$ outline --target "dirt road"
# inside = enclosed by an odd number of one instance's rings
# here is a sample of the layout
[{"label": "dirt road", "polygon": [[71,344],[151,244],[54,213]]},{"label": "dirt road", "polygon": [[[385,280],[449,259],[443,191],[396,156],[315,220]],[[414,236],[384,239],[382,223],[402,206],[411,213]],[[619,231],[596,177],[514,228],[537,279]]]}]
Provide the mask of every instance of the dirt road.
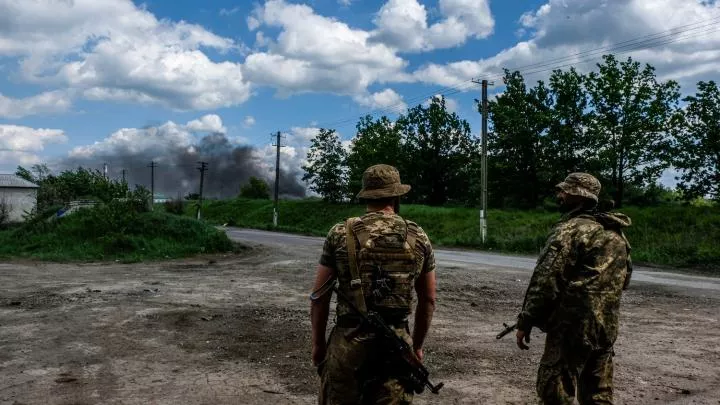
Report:
[{"label": "dirt road", "polygon": [[[17,262],[0,264],[0,404],[314,404],[317,380],[309,359],[309,305],[307,296],[319,250],[278,245],[270,247],[257,246],[246,254],[179,260],[166,263],[81,265]],[[529,353],[516,349],[511,335],[500,341],[494,339],[503,322],[511,321],[519,308],[529,271],[467,265],[439,268],[439,304],[426,349],[427,364],[434,381],[446,383],[439,397],[426,394],[417,397],[416,404],[534,404],[534,376],[542,347],[542,333],[534,332]],[[616,349],[616,396],[619,404],[720,404],[720,334],[719,319],[720,300],[717,291],[637,283],[624,295],[621,334]]]}]

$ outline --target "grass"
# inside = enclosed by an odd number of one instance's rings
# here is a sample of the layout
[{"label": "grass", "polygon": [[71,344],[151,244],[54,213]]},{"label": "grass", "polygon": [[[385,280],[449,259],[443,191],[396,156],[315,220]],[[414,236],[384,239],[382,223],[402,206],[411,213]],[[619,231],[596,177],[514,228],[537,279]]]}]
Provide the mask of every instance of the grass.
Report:
[{"label": "grass", "polygon": [[110,204],[82,210],[63,218],[48,222],[43,221],[44,216],[17,227],[0,231],[0,258],[27,258],[60,262],[75,261],[117,260],[128,262],[157,259],[178,258],[203,253],[231,252],[236,248],[224,233],[205,223],[185,217],[159,212],[135,212],[120,204]]},{"label": "grass", "polygon": [[[720,272],[720,207],[669,206],[643,208],[629,207],[618,210],[631,217],[633,224],[626,233],[631,243],[633,260],[639,264],[693,268],[703,271]],[[403,216],[420,224],[436,246],[478,248],[506,253],[537,254],[543,246],[549,230],[559,217],[559,213],[542,210],[530,211],[488,210],[488,241],[482,246],[479,230],[479,210],[474,208],[446,207],[432,207],[420,205],[403,205],[400,212]],[[262,200],[232,199],[234,200],[206,201],[202,213],[204,219],[212,223],[251,228],[282,231],[319,236],[324,236],[332,225],[350,216],[362,215],[365,208],[359,205],[329,204],[312,199],[279,201],[279,227],[272,227],[272,201]]]}]

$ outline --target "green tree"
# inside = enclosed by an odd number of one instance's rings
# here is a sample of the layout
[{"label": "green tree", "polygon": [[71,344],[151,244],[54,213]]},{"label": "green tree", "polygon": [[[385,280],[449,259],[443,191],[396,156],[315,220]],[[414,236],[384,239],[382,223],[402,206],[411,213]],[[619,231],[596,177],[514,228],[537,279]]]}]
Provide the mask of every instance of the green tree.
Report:
[{"label": "green tree", "polygon": [[34,165],[31,172],[20,165],[16,171],[17,175],[35,183],[40,186],[37,199],[38,210],[43,210],[54,205],[64,204],[77,199],[90,199],[108,202],[116,198],[125,198],[129,190],[127,183],[106,178],[100,170],[91,170],[80,167],[74,170],[66,170],[57,175],[53,175],[45,165]]},{"label": "green tree", "polygon": [[374,121],[371,116],[367,115],[359,120],[356,126],[357,132],[350,145],[350,149],[346,161],[348,176],[347,197],[353,200],[362,187],[362,175],[368,167],[377,164],[387,164],[395,166],[403,173],[404,163],[402,148],[402,137],[396,125],[384,116]]},{"label": "green tree", "polygon": [[403,180],[414,186],[408,195],[409,201],[416,201],[431,205],[441,205],[449,201],[465,202],[471,183],[477,179],[473,175],[472,171],[475,167],[472,160],[477,157],[479,150],[478,140],[471,137],[469,123],[459,118],[458,114],[447,112],[445,97],[432,99],[428,106],[419,105],[408,110],[407,114],[400,116],[395,125],[403,138],[402,154],[404,162],[401,166]]},{"label": "green tree", "polygon": [[492,188],[489,192],[495,195],[496,201],[501,200],[503,205],[533,207],[537,205],[541,193],[545,192],[547,180],[543,177],[544,149],[544,137],[550,125],[552,113],[550,91],[541,80],[534,88],[528,90],[523,77],[518,71],[512,72],[505,70],[504,83],[506,87],[504,93],[488,103],[489,117],[492,122],[493,131],[488,134],[489,165],[492,169],[496,180],[492,182]]},{"label": "green tree", "polygon": [[307,164],[302,166],[305,173],[302,178],[305,181],[310,183],[310,189],[321,195],[325,201],[332,202],[338,202],[342,200],[346,189],[346,175],[344,167],[347,155],[335,130],[329,129],[321,128],[318,134],[312,140],[310,149],[307,154]]},{"label": "green tree", "polygon": [[256,177],[252,176],[247,184],[241,187],[240,192],[240,197],[244,198],[255,199],[269,199],[270,197],[269,187],[267,183],[261,179]]},{"label": "green tree", "polygon": [[706,82],[702,81],[698,83],[698,90],[695,95],[686,97],[683,101],[687,102],[681,133],[676,139],[677,156],[674,162],[675,167],[682,170],[678,187],[682,192],[684,199],[691,200],[698,197],[709,196],[715,200],[720,202],[720,91],[714,81]]},{"label": "green tree", "polygon": [[590,121],[590,115],[588,111],[589,101],[585,87],[586,77],[572,68],[568,71],[554,70],[549,80],[549,84],[552,101],[552,106],[547,136],[544,142],[544,174],[551,184],[556,184],[571,172],[582,171],[595,171],[597,166],[594,148],[589,147],[593,140],[588,128]]},{"label": "green tree", "polygon": [[613,55],[605,55],[603,64],[598,64],[599,72],[592,72],[588,77],[587,84],[592,110],[590,129],[595,137],[589,148],[597,150],[601,171],[610,178],[610,184],[617,206],[621,206],[626,183],[637,185],[645,185],[654,183],[671,160],[671,138],[669,134],[678,117],[677,106],[680,96],[678,84],[674,81],[660,82],[656,79],[655,69],[647,64],[643,67],[631,58],[619,63]]}]

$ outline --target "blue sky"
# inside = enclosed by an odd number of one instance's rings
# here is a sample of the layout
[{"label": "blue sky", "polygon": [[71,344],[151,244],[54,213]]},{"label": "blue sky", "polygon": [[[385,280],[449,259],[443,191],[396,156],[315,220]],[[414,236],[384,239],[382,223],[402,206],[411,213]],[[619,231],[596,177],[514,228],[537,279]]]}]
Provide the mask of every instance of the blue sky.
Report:
[{"label": "blue sky", "polygon": [[[208,132],[223,132],[235,143],[257,146],[259,161],[271,166],[270,134],[279,130],[287,134],[284,164],[289,171],[300,167],[311,136],[322,124],[343,121],[335,127],[346,141],[351,138],[357,117],[368,113],[393,115],[407,107],[426,101],[434,94],[447,94],[452,108],[470,123],[474,133],[479,131],[480,117],[472,105],[480,90],[468,80],[486,77],[498,79],[501,69],[544,63],[551,67],[569,63],[581,70],[591,69],[602,53],[563,60],[567,56],[685,25],[685,30],[677,32],[677,41],[629,53],[636,59],[655,65],[661,79],[674,78],[689,92],[695,82],[716,77],[720,60],[720,32],[698,29],[720,13],[718,3],[689,0],[554,0],[518,1],[468,0],[277,0],[200,2],[193,0],[131,2],[127,0],[24,1],[0,0],[0,91],[0,148],[29,150],[25,152],[0,151],[0,172],[11,172],[19,164],[55,162],[68,156],[112,160],[112,155],[132,153],[160,157],[169,147],[187,148]],[[526,76],[530,82],[547,77],[547,71]]]}]

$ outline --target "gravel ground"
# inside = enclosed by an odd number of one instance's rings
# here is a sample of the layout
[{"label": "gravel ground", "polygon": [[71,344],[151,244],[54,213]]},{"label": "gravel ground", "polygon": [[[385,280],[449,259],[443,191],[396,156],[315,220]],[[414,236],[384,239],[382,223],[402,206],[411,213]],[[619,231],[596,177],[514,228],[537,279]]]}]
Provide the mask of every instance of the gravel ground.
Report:
[{"label": "gravel ground", "polygon": [[[257,246],[240,255],[210,256],[159,263],[127,264],[112,263],[60,264],[22,261],[0,264],[0,404],[314,404],[318,381],[310,360],[309,292],[319,251],[312,249],[271,249]],[[439,396],[428,393],[417,396],[415,404],[533,404],[535,373],[543,344],[543,333],[533,332],[530,352],[516,349],[513,334],[499,341],[494,338],[505,322],[512,321],[520,306],[529,272],[480,267],[439,268],[438,307],[426,348],[426,363],[434,383],[446,383]],[[720,329],[718,325],[718,292],[664,287],[635,283],[623,298],[622,325],[616,349],[615,387],[617,404],[720,404]]]}]

